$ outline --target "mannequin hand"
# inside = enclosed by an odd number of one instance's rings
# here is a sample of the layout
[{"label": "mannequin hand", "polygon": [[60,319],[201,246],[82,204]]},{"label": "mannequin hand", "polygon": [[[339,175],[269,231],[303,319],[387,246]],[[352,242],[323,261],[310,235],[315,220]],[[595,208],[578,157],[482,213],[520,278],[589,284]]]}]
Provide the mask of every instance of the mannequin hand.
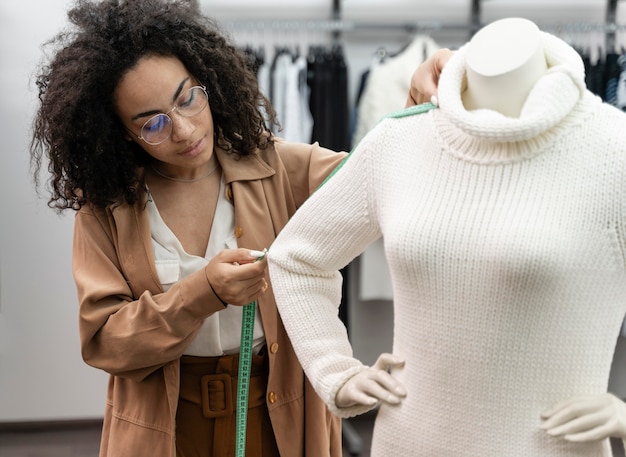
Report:
[{"label": "mannequin hand", "polygon": [[243,306],[253,301],[267,289],[268,284],[265,278],[267,264],[265,260],[254,262],[263,252],[241,248],[237,249],[225,249],[216,255],[205,268],[205,273],[209,282],[215,293],[222,302],[238,306]]},{"label": "mannequin hand", "polygon": [[412,76],[410,89],[405,108],[416,105],[432,101],[435,105],[436,99],[439,77],[445,65],[454,53],[448,49],[442,48],[435,52],[416,69]]},{"label": "mannequin hand", "polygon": [[401,402],[401,397],[405,397],[407,393],[403,385],[389,374],[388,369],[394,367],[400,367],[404,365],[404,360],[391,354],[385,353],[379,356],[375,364],[371,367],[357,374],[348,380],[338,391],[336,397],[336,405],[341,408],[357,405],[365,405],[374,406],[377,402],[381,401],[393,404],[397,404]]},{"label": "mannequin hand", "polygon": [[607,394],[592,395],[577,397],[564,402],[543,413],[542,417],[545,421],[540,427],[552,436],[563,436],[566,440],[574,442],[583,442],[599,440],[609,437],[619,437],[626,440],[626,405],[623,401],[608,392]]}]

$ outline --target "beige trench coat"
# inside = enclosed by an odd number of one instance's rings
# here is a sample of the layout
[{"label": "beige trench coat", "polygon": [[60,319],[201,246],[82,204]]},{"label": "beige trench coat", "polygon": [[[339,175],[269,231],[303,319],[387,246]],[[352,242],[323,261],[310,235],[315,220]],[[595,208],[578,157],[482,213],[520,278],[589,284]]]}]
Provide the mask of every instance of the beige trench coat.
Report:
[{"label": "beige trench coat", "polygon": [[[175,419],[179,390],[179,358],[198,330],[206,317],[224,308],[213,292],[203,269],[182,280],[163,293],[155,268],[148,216],[142,201],[133,206],[120,205],[97,211],[87,205],[76,214],[73,250],[73,269],[80,304],[79,323],[82,354],[86,363],[110,373],[100,453],[100,457],[175,457]],[[216,148],[227,187],[227,195],[234,201],[236,232],[239,247],[262,249],[269,246],[294,212],[346,155],[312,145],[279,142],[275,146],[239,160]],[[285,457],[341,457],[340,420],[331,415],[305,378],[278,314],[272,293],[266,292],[258,301],[269,352],[270,365],[267,395],[267,402],[280,453]]]}]

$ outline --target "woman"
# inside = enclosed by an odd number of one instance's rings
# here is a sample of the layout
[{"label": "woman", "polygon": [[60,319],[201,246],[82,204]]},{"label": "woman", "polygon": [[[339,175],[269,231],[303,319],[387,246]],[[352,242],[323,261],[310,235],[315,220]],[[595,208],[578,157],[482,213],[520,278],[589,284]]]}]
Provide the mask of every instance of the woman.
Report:
[{"label": "woman", "polygon": [[[36,174],[46,154],[50,162],[52,196],[48,204],[60,211],[72,208],[76,213],[72,266],[80,300],[79,322],[82,354],[86,363],[110,373],[100,456],[231,456],[235,448],[235,396],[243,305],[257,300],[246,448],[247,456],[341,456],[340,422],[324,406],[305,378],[279,318],[266,276],[266,262],[254,262],[262,249],[269,246],[289,218],[344,156],[316,145],[289,144],[272,136],[263,120],[266,113],[274,123],[274,111],[261,93],[243,55],[188,1],[143,0],[95,2],[80,0],[68,15],[75,28],[56,37],[57,52],[38,78],[41,105],[37,113],[31,152]],[[442,60],[422,66],[424,87],[433,87]],[[411,99],[423,96],[413,86]]]}]

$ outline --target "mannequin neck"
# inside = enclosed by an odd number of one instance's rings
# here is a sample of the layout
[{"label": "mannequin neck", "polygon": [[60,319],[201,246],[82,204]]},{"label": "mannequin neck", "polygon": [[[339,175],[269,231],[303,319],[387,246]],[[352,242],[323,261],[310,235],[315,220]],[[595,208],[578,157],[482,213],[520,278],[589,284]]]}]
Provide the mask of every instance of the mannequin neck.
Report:
[{"label": "mannequin neck", "polygon": [[534,84],[546,71],[547,67],[538,27],[527,19],[511,18],[493,22],[477,32],[468,45],[466,64],[467,87],[462,96],[465,108],[469,110],[482,109],[495,110],[508,117],[519,117],[524,103]]}]

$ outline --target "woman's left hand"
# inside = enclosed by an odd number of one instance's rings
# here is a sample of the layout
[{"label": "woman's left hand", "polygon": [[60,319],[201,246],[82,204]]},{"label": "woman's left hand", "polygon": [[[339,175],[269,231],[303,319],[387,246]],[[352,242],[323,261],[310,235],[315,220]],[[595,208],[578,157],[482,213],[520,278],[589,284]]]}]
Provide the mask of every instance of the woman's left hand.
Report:
[{"label": "woman's left hand", "polygon": [[618,437],[626,440],[626,404],[614,395],[608,393],[604,394],[591,395],[576,397],[561,403],[544,412],[541,416],[544,421],[541,426],[549,435],[560,436],[569,441],[576,442],[583,442],[600,440],[610,437]]},{"label": "woman's left hand", "polygon": [[453,51],[443,48],[436,51],[417,68],[413,74],[410,83],[410,88],[406,103],[405,108],[423,103],[437,101],[432,97],[436,97],[440,74],[448,61],[453,56]]}]

